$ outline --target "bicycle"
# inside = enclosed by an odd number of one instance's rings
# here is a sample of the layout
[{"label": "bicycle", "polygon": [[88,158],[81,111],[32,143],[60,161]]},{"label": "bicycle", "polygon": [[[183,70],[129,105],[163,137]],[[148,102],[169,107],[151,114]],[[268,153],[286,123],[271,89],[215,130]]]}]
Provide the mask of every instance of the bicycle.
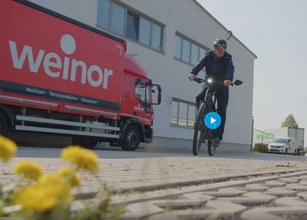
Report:
[{"label": "bicycle", "polygon": [[[212,133],[212,129],[209,129],[205,124],[204,120],[206,115],[210,112],[216,112],[216,103],[217,99],[215,95],[216,91],[214,89],[214,84],[218,84],[222,85],[222,83],[214,81],[210,78],[208,78],[208,77],[204,79],[200,78],[196,78],[193,80],[199,83],[202,83],[208,88],[205,95],[198,108],[194,125],[193,146],[193,153],[196,157],[199,154],[200,148],[203,142],[205,145],[207,141],[208,150],[208,154],[212,157],[215,153],[216,149],[217,146],[213,146],[211,142],[211,141],[213,137]],[[239,80],[235,80],[231,85],[231,86],[236,85],[241,85],[243,82]]]}]

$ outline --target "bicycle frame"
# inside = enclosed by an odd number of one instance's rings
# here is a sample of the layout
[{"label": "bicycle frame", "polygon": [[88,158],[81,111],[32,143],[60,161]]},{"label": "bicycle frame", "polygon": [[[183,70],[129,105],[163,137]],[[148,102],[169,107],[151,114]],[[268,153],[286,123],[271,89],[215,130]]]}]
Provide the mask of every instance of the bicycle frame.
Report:
[{"label": "bicycle frame", "polygon": [[201,101],[204,102],[208,105],[210,110],[214,109],[215,112],[217,108],[216,107],[216,103],[217,99],[215,95],[216,93],[216,91],[212,91],[212,87],[208,86],[206,92],[205,97],[204,95],[204,100]]},{"label": "bicycle frame", "polygon": [[[210,78],[204,79],[196,78],[195,82],[201,83],[205,84],[202,86],[207,87],[206,92],[204,98],[201,102],[202,102],[206,103],[209,107],[209,109],[211,112],[213,108],[215,112],[216,110],[216,103],[217,99],[215,95],[216,93],[216,91],[213,91],[213,86],[215,82],[209,79]],[[212,83],[213,85],[209,84]]]}]

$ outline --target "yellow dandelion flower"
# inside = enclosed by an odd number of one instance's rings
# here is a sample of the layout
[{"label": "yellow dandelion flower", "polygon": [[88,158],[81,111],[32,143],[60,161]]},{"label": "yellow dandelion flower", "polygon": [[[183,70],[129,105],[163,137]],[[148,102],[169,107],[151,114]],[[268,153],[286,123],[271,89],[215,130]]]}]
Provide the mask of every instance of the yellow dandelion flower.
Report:
[{"label": "yellow dandelion flower", "polygon": [[28,160],[22,160],[15,164],[14,170],[16,174],[20,174],[21,175],[25,178],[29,179],[36,180],[41,176],[43,172],[41,167],[38,163]]},{"label": "yellow dandelion flower", "polygon": [[63,177],[64,179],[68,181],[69,184],[73,187],[80,185],[80,178],[81,180],[79,173],[78,173],[74,170],[71,168],[66,167],[62,167],[58,172],[59,176]]},{"label": "yellow dandelion flower", "polygon": [[70,186],[68,182],[64,180],[64,178],[57,174],[48,174],[40,177],[37,182],[37,185],[44,188],[51,188],[53,193],[53,196],[57,198],[57,203],[60,204],[67,204],[71,199],[71,190]]},{"label": "yellow dandelion flower", "polygon": [[16,154],[17,149],[17,145],[11,140],[1,135],[0,136],[0,158],[5,162],[7,161]]},{"label": "yellow dandelion flower", "polygon": [[19,204],[21,205],[23,210],[28,211],[32,211],[40,213],[43,213],[51,209],[57,205],[58,201],[58,195],[54,193],[53,189],[51,186],[47,187],[45,187],[38,185],[30,185],[23,188],[19,191],[15,193],[13,197],[14,199],[15,204]]},{"label": "yellow dandelion flower", "polygon": [[64,161],[67,161],[73,163],[77,168],[78,169],[86,169],[92,172],[94,172],[98,171],[99,167],[98,162],[98,158],[96,154],[87,149],[81,148],[80,146],[76,146],[71,145],[62,150],[61,157]]}]

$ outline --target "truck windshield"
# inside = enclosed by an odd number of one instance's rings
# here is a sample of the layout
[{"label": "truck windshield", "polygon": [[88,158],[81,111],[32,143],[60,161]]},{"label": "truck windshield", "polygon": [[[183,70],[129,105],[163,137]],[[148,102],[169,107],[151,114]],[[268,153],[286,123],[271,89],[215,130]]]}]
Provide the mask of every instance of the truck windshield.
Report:
[{"label": "truck windshield", "polygon": [[274,143],[287,143],[287,139],[277,138],[272,141]]}]

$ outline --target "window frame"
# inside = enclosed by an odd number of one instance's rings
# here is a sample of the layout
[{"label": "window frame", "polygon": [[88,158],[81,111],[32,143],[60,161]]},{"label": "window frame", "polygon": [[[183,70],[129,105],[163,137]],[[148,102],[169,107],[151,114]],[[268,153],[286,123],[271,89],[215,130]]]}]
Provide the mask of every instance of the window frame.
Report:
[{"label": "window frame", "polygon": [[[127,12],[126,8],[125,8],[121,5],[113,1],[110,1],[110,5],[109,20],[108,18],[109,22],[108,27],[109,31],[120,36],[125,36],[126,34],[126,26],[127,16]],[[123,15],[124,21],[122,23],[122,33],[114,32],[116,31],[112,30],[113,24],[117,24],[116,23],[113,23],[114,16],[113,18],[114,12],[114,6],[118,7],[118,8],[122,9],[124,14]]]},{"label": "window frame", "polygon": [[[178,32],[176,32],[175,37],[176,37],[175,44],[174,55],[174,59],[189,65],[191,66],[195,66],[203,57],[202,53],[201,55],[201,50],[204,50],[205,52],[204,54],[210,50],[209,48],[205,46]],[[197,59],[196,63],[193,63],[192,60],[192,48],[194,44],[197,48],[198,59]],[[186,41],[189,45],[189,50],[187,54],[188,54],[188,59],[184,59],[183,54],[184,56],[184,50],[183,45],[184,47],[184,41]],[[179,54],[176,53],[179,51]],[[179,40],[179,44],[178,46],[178,42]],[[177,47],[179,46],[180,48]],[[179,55],[180,57],[177,56]]]},{"label": "window frame", "polygon": [[[137,79],[135,83],[135,96],[138,101],[144,106],[146,113],[149,113],[150,111],[150,105],[152,97],[151,96],[150,90],[151,88],[149,84],[143,80],[141,79]],[[141,90],[143,93],[139,93]],[[144,97],[142,97],[143,94]],[[141,95],[140,97],[139,94]]]},{"label": "window frame", "polygon": [[[192,102],[172,97],[171,110],[172,111],[170,119],[170,126],[173,127],[185,128],[189,128],[193,129],[194,121],[195,123],[196,108],[196,104]],[[186,106],[186,115],[184,119],[185,123],[185,125],[182,125],[182,118],[180,118],[180,103],[185,104]],[[194,117],[192,114],[193,120],[190,120],[190,107],[193,107],[194,109]],[[177,116],[173,117],[173,104],[176,103],[176,115]]]},{"label": "window frame", "polygon": [[[98,0],[98,11],[96,23],[96,27],[99,28],[128,39],[137,43],[160,53],[164,53],[165,25],[150,17],[124,4],[117,1],[109,0]],[[114,4],[119,6],[124,9],[124,21],[123,34],[117,33],[111,30],[112,23],[112,19],[113,11],[112,9]],[[138,28],[137,39],[132,38],[127,36],[128,20],[129,13],[138,16]],[[150,23],[149,36],[149,43],[144,43],[140,41],[140,36],[141,30],[140,26],[142,18]],[[103,10],[108,10],[103,7],[104,1],[109,2],[109,10],[107,14],[109,14],[107,27],[102,24],[107,23],[101,19],[104,18],[103,14]],[[154,35],[153,37],[154,31],[154,26],[158,26],[160,30],[159,45],[161,46],[155,46],[158,45],[154,43]]]},{"label": "window frame", "polygon": [[[126,23],[125,32],[125,36],[129,39],[136,41],[139,41],[139,23],[140,15],[137,14],[131,11],[128,11],[127,14]],[[133,21],[137,23],[136,31],[135,29],[133,32],[136,32],[132,34],[136,35],[136,39],[131,36],[129,36],[127,35],[128,31],[128,19],[129,17],[133,17],[133,19],[137,18],[138,19]]]}]

